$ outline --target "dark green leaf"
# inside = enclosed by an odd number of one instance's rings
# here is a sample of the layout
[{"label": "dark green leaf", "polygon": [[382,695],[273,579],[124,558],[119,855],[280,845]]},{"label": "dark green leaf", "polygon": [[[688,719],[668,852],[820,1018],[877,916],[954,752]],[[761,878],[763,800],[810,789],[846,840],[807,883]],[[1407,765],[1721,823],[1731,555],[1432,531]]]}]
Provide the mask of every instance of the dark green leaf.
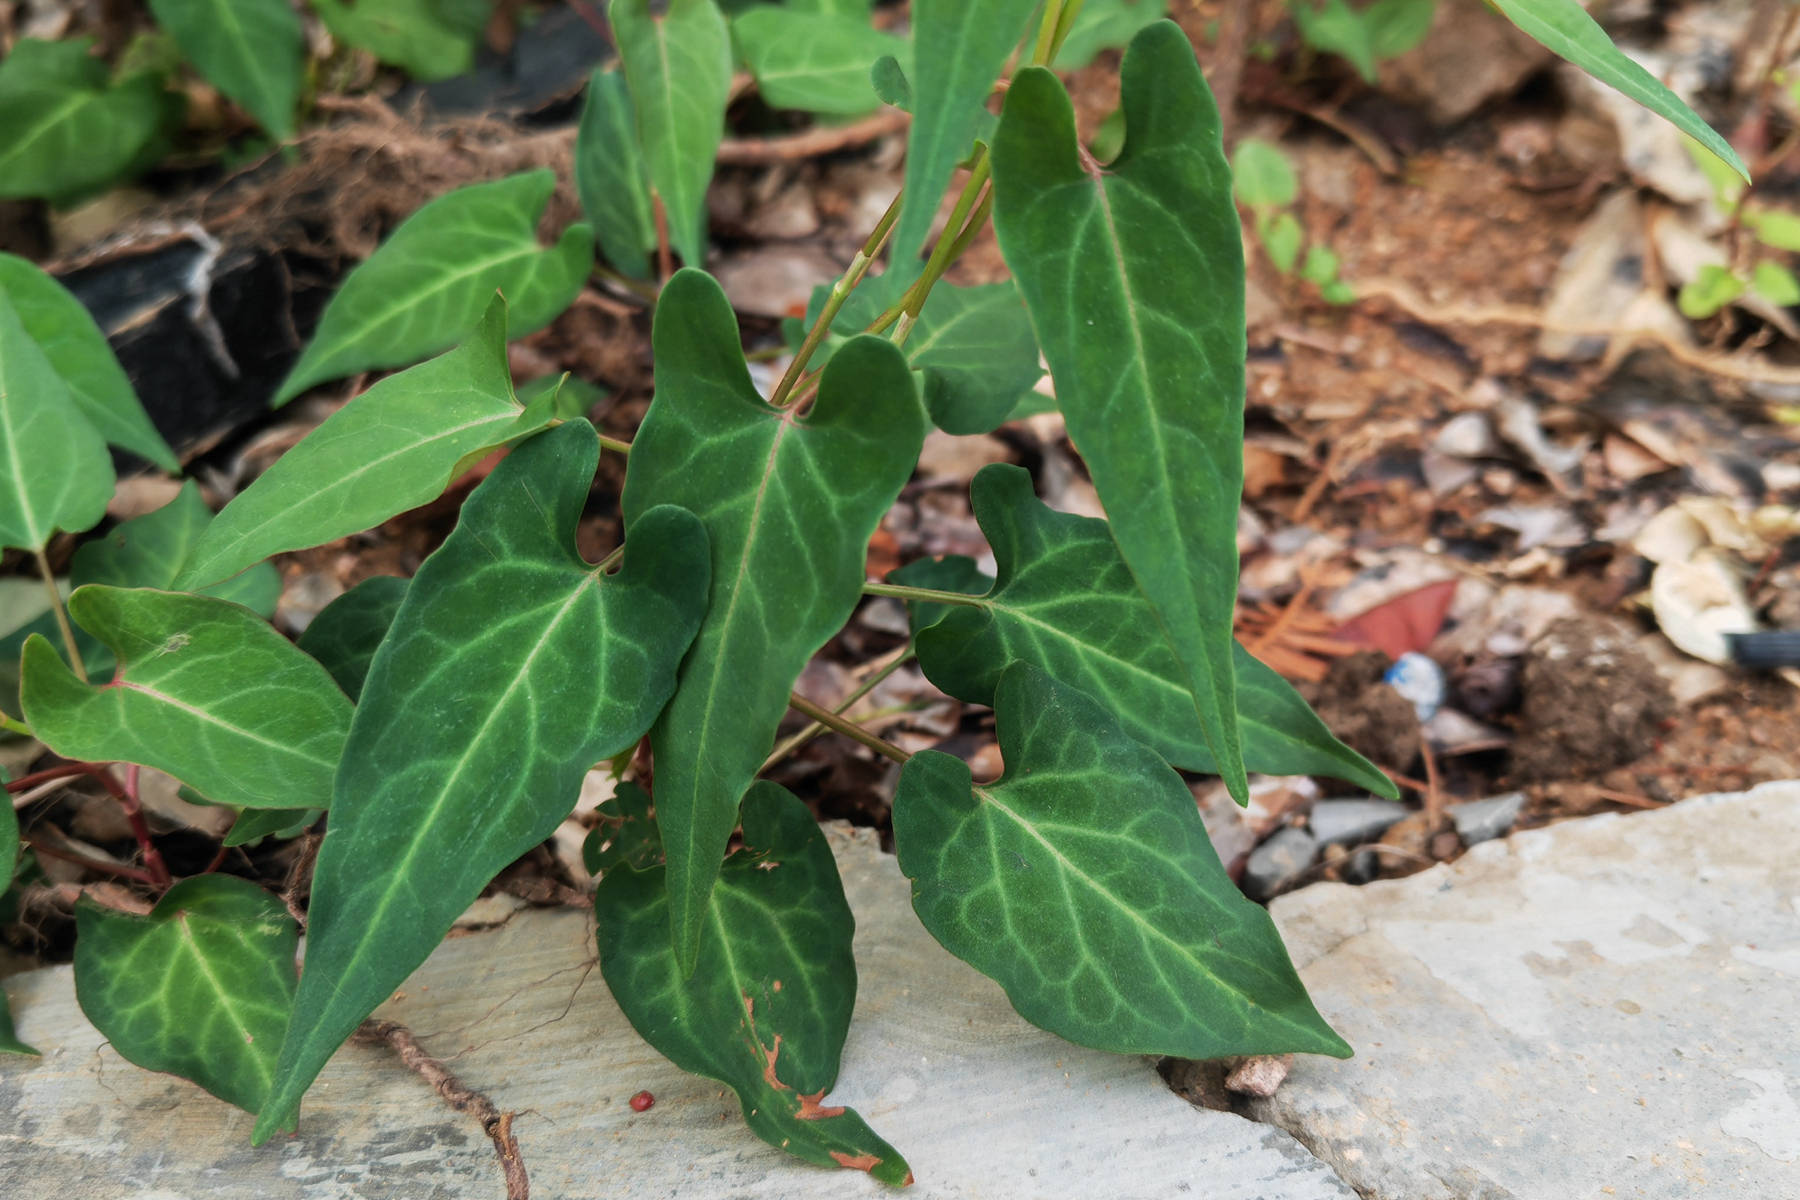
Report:
[{"label": "dark green leaf", "polygon": [[474,50],[486,20],[489,3],[448,3],[444,0],[310,0],[310,4],[333,34],[352,45],[368,51],[382,61],[401,66],[415,79],[429,82],[465,73],[473,63]]},{"label": "dark green leaf", "polygon": [[[999,578],[982,607],[924,606],[939,611],[929,622],[922,613],[915,639],[922,669],[935,686],[964,701],[991,705],[1003,670],[1014,660],[1028,661],[1107,707],[1129,734],[1184,770],[1211,773],[1217,771],[1178,664],[1102,520],[1054,511],[1037,499],[1027,471],[998,463],[984,468],[972,481],[971,505],[996,557]],[[1240,729],[1247,768],[1269,774],[1328,774],[1392,797],[1393,782],[1359,755],[1338,742],[1290,685],[1235,643]],[[925,569],[914,563],[898,575],[941,580],[917,586],[975,593],[985,591],[971,561]]]},{"label": "dark green leaf", "polygon": [[345,749],[311,892],[307,961],[271,1099],[259,1116],[253,1139],[259,1143],[292,1118],[304,1093],[332,1053],[429,953],[498,871],[550,835],[573,805],[588,767],[640,739],[674,689],[676,668],[699,624],[707,589],[707,535],[694,515],[667,506],[644,513],[633,527],[619,571],[609,574],[582,560],[574,536],[594,475],[599,447],[591,425],[575,420],[534,437],[512,452],[472,493],[450,538],[421,566],[370,668]]},{"label": "dark green leaf", "polygon": [[352,701],[359,699],[373,656],[389,630],[407,592],[408,580],[391,576],[375,576],[362,581],[322,609],[297,640],[298,647],[322,664]]},{"label": "dark green leaf", "polygon": [[605,258],[619,271],[636,279],[650,277],[648,254],[657,244],[649,178],[639,143],[631,97],[624,77],[615,70],[595,69],[588,86],[574,151],[574,173],[583,211],[593,227]]},{"label": "dark green leaf", "polygon": [[516,391],[519,404],[529,411],[545,410],[548,416],[558,420],[567,420],[587,417],[595,405],[606,398],[607,392],[597,385],[565,373],[560,375],[547,375],[534,378],[518,385]]},{"label": "dark green leaf", "polygon": [[988,433],[1007,420],[1023,394],[1031,390],[1042,374],[1036,337],[1015,283],[1009,282],[963,288],[939,284],[928,299],[905,347],[909,362],[923,373],[925,401],[933,423],[950,434]]},{"label": "dark green leaf", "polygon": [[313,809],[305,810],[297,814],[293,810],[267,809],[263,810],[243,810],[221,841],[222,846],[231,847],[250,845],[270,836],[283,841],[296,837],[313,826],[323,814],[323,810]]},{"label": "dark green leaf", "polygon": [[850,947],[854,926],[830,847],[805,805],[774,783],[758,782],[743,801],[744,848],[727,860],[703,912],[698,967],[689,979],[668,943],[668,890],[660,867],[639,872],[623,864],[607,872],[595,894],[601,969],[618,1004],[639,1034],[683,1069],[724,1083],[737,1093],[745,1120],[760,1138],[808,1162],[862,1169],[888,1184],[911,1183],[908,1166],[853,1110],[821,1104],[837,1078],[840,1054],[853,1011],[857,977]]},{"label": "dark green leaf", "polygon": [[1069,429],[1111,519],[1113,536],[1181,661],[1220,775],[1242,803],[1248,794],[1237,730],[1231,629],[1236,599],[1236,516],[1241,494],[1245,340],[1243,244],[1215,108],[1185,34],[1165,20],[1140,32],[1125,56],[1121,87],[1128,137],[1119,158],[1102,172],[1081,162],[1070,100],[1053,73],[1035,67],[1019,73],[1010,89],[994,149],[994,219],[1001,246],[1030,309]]},{"label": "dark green leaf", "polygon": [[[583,846],[583,862],[589,873],[598,876],[621,864],[644,870],[661,863],[663,856],[660,834],[652,813],[652,799],[636,782],[620,781],[613,796],[600,804],[597,813],[600,823],[590,833]],[[666,949],[668,943],[667,928],[665,923],[657,932]]]},{"label": "dark green leaf", "polygon": [[25,38],[18,41],[0,66],[0,164],[0,197],[43,198],[65,203],[90,195],[138,167],[162,145],[162,133],[178,112],[178,101],[164,91],[160,78],[146,72],[111,85],[104,61],[91,55],[92,38],[53,42]]},{"label": "dark green leaf", "polygon": [[202,537],[178,584],[186,588],[227,578],[275,553],[319,544],[363,530],[437,497],[465,468],[494,449],[539,430],[550,420],[547,410],[527,410],[513,394],[505,349],[508,311],[504,302],[494,297],[481,324],[463,345],[437,358],[383,380],[342,407],[283,456],[224,508]]},{"label": "dark green leaf", "polygon": [[1059,70],[1071,70],[1085,65],[1103,50],[1127,45],[1142,28],[1167,14],[1168,0],[1086,0],[1056,57],[1054,66]]},{"label": "dark green leaf", "polygon": [[74,971],[77,999],[83,1011],[123,1058],[148,1070],[170,1072],[247,1111],[256,1112],[267,1097],[294,992],[298,928],[279,899],[244,879],[210,873],[176,883],[148,915],[141,917],[106,908],[85,897],[78,902]]},{"label": "dark green leaf", "polygon": [[11,798],[9,793],[6,803],[0,806],[0,841],[0,893],[4,893],[12,884],[22,844],[20,838],[16,812],[10,802]]},{"label": "dark green leaf", "polygon": [[[992,589],[995,579],[984,572],[973,558],[960,555],[952,555],[939,558],[921,558],[889,574],[888,579],[893,583],[918,588],[962,593],[973,596],[984,596]],[[956,606],[942,603],[908,602],[909,627],[913,636],[941,621]]]},{"label": "dark green leaf", "polygon": [[41,1053],[18,1038],[10,1011],[9,1003],[4,992],[0,990],[0,1052],[37,1056]]},{"label": "dark green leaf", "polygon": [[872,66],[883,57],[896,58],[904,71],[911,64],[911,46],[903,39],[871,27],[867,15],[834,15],[764,6],[748,11],[733,22],[732,29],[738,46],[764,100],[773,107],[840,115],[855,115],[871,111],[880,104],[871,81]]},{"label": "dark green leaf", "polygon": [[876,61],[870,72],[871,84],[877,96],[883,103],[910,113],[913,108],[913,94],[904,69],[895,55],[884,55]]},{"label": "dark green leaf", "polygon": [[1036,0],[914,0],[911,16],[916,84],[914,118],[908,136],[905,187],[906,201],[892,239],[892,262],[904,266],[917,259],[957,163],[965,158],[986,114],[985,102],[1036,6]]},{"label": "dark green leaf", "polygon": [[103,438],[82,416],[66,384],[35,341],[27,333],[10,299],[0,294],[0,547],[40,551],[55,531],[81,532],[101,521],[112,495],[115,474]]},{"label": "dark green leaf", "polygon": [[1711,150],[1747,180],[1750,175],[1732,146],[1650,73],[1618,50],[1597,22],[1577,0],[1492,0],[1494,6],[1522,31],[1558,55],[1645,108],[1661,116]]},{"label": "dark green leaf", "polygon": [[278,141],[292,137],[304,68],[305,50],[300,20],[289,0],[149,0],[151,13],[205,78],[246,110]]},{"label": "dark green leaf", "polygon": [[116,678],[101,686],[81,682],[44,638],[35,636],[24,644],[22,698],[26,719],[39,739],[66,759],[138,763],[172,774],[215,802],[248,808],[321,808],[327,805],[352,705],[322,668],[249,610],[214,598],[171,592],[90,585],[77,589],[69,599],[70,616],[112,649],[119,662]]},{"label": "dark green leaf", "polygon": [[369,369],[405,366],[450,347],[466,337],[488,311],[497,289],[508,299],[512,337],[522,337],[549,324],[569,305],[585,280],[592,263],[593,237],[587,224],[570,225],[552,249],[539,245],[535,228],[555,188],[555,173],[547,168],[457,189],[429,202],[402,223],[368,260],[351,272],[325,309],[314,337],[272,401],[278,407],[318,383]]},{"label": "dark green leaf", "polygon": [[1267,912],[1242,896],[1217,860],[1188,787],[1156,754],[1127,735],[1105,708],[1025,662],[1005,671],[995,695],[998,740],[1008,771],[998,783],[973,786],[966,762],[936,751],[915,755],[902,770],[893,813],[898,865],[914,883],[914,907],[927,929],[949,950],[999,982],[1024,1018],[1077,1044],[1120,1053],[1164,1054],[1199,1059],[1301,1051],[1347,1057],[1351,1051],[1314,1010]]},{"label": "dark green leaf", "polygon": [[826,363],[816,404],[806,417],[768,406],[757,393],[740,350],[735,315],[717,282],[688,268],[676,274],[662,292],[653,329],[657,392],[634,444],[622,504],[629,530],[653,504],[680,504],[704,520],[712,543],[712,584],[705,623],[682,667],[680,688],[653,730],[657,814],[668,853],[675,941],[679,958],[690,968],[696,959],[706,903],[745,791],[771,747],[792,685],[813,653],[844,625],[860,600],[867,543],[916,463],[927,423],[903,357],[891,343],[876,337],[852,338]]},{"label": "dark green leaf", "polygon": [[649,0],[612,0],[609,10],[625,75],[635,107],[638,134],[649,178],[666,210],[670,242],[688,266],[703,265],[707,240],[705,196],[723,129],[732,72],[731,38],[724,18],[711,0],[668,0],[665,15],[652,15]]},{"label": "dark green leaf", "polygon": [[103,333],[83,305],[49,275],[25,259],[0,252],[0,294],[10,300],[27,335],[34,340],[69,389],[77,409],[107,442],[129,451],[172,473],[180,470],[175,455],[151,423]]}]

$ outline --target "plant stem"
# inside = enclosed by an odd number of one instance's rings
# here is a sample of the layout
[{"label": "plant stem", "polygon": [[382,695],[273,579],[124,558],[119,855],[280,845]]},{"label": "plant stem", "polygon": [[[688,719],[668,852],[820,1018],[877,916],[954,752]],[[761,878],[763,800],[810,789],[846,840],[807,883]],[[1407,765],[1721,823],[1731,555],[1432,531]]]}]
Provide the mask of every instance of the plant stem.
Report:
[{"label": "plant stem", "polygon": [[141,806],[139,787],[140,767],[136,764],[127,764],[125,784],[122,789],[117,788],[109,770],[104,767],[96,768],[96,775],[118,800],[132,829],[153,882],[160,887],[168,887],[172,881],[168,868],[154,843]]},{"label": "plant stem", "polygon": [[910,759],[910,754],[875,734],[795,693],[790,693],[789,706],[820,725],[849,738],[896,763],[904,763]]},{"label": "plant stem", "polygon": [[48,596],[53,614],[71,661],[71,665],[78,678],[85,683],[88,679],[87,672],[74,636],[72,628],[47,558],[42,549],[37,549],[35,553],[36,562]]},{"label": "plant stem", "polygon": [[770,398],[770,405],[781,408],[790,395],[813,354],[829,333],[831,325],[854,289],[877,257],[891,232],[899,214],[904,196],[903,188],[896,196],[845,272],[834,284],[818,317],[810,328]]},{"label": "plant stem", "polygon": [[[875,671],[854,690],[834,711],[841,715],[907,662],[916,657],[912,646],[908,643],[890,661]],[[777,745],[759,770],[759,774],[793,753],[826,728],[815,720]]]},{"label": "plant stem", "polygon": [[959,592],[870,582],[865,581],[862,586],[863,594],[889,597],[907,601],[938,603],[975,607],[990,607],[985,597]]},{"label": "plant stem", "polygon": [[603,434],[597,434],[598,443],[604,449],[613,451],[628,457],[631,451],[632,446],[630,442],[610,437]]},{"label": "plant stem", "polygon": [[658,284],[666,283],[673,271],[667,214],[662,198],[653,189],[652,193],[654,225],[657,239]]},{"label": "plant stem", "polygon": [[33,736],[33,731],[30,726],[17,719],[0,712],[0,730],[26,736]]},{"label": "plant stem", "polygon": [[122,864],[109,863],[82,855],[74,851],[53,846],[39,834],[27,832],[21,834],[21,841],[30,847],[35,853],[74,864],[95,872],[133,880],[148,885],[159,886],[148,871]]},{"label": "plant stem", "polygon": [[596,265],[593,273],[598,278],[653,306],[658,294],[655,286],[644,281],[634,279],[608,267]]}]

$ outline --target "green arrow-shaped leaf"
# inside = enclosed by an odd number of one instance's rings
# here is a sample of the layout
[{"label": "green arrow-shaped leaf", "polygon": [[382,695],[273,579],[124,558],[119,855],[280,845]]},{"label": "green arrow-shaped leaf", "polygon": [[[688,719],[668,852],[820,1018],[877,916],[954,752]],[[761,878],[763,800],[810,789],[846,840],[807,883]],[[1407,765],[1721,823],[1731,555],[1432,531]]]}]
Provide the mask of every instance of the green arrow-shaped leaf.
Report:
[{"label": "green arrow-shaped leaf", "polygon": [[310,4],[333,34],[352,45],[366,50],[382,61],[402,67],[416,80],[428,82],[444,79],[467,72],[473,63],[475,47],[488,17],[486,4],[447,4],[442,0],[310,0]]},{"label": "green arrow-shaped leaf", "polygon": [[1127,45],[1144,26],[1167,14],[1168,0],[1087,0],[1071,26],[1056,57],[1054,66],[1059,70],[1069,71],[1086,65],[1103,49]]},{"label": "green arrow-shaped leaf", "polygon": [[490,294],[491,302],[479,328],[456,350],[383,380],[347,403],[278,460],[224,508],[204,534],[179,582],[184,588],[223,580],[275,553],[324,543],[365,529],[437,497],[470,463],[493,449],[542,429],[549,419],[548,405],[528,409],[515,398],[506,357],[507,305]]},{"label": "green arrow-shaped leaf", "polygon": [[1138,35],[1124,59],[1122,91],[1127,140],[1118,158],[1103,171],[1081,155],[1069,97],[1053,74],[1038,67],[1021,71],[1010,88],[994,149],[995,230],[1032,315],[1070,434],[1088,466],[1126,563],[1149,599],[1184,670],[1219,774],[1240,802],[1249,796],[1236,728],[1231,628],[1236,596],[1236,515],[1241,494],[1245,340],[1241,233],[1214,105],[1185,34],[1171,22],[1157,22]]},{"label": "green arrow-shaped leaf", "polygon": [[112,85],[105,61],[92,55],[92,38],[54,42],[23,38],[0,64],[0,130],[7,131],[0,143],[0,197],[44,198],[66,203],[95,192],[142,163],[161,146],[163,129],[179,111],[179,100],[165,91],[159,74],[144,72]]},{"label": "green arrow-shaped leaf", "polygon": [[[188,480],[166,506],[113,527],[109,532],[80,546],[71,559],[69,579],[72,588],[97,583],[120,587],[169,589],[213,516],[195,483]],[[277,568],[264,562],[233,578],[201,590],[201,594],[241,604],[266,619],[274,613],[282,585]],[[54,639],[59,635],[54,617],[48,612],[0,639],[0,659],[16,660],[27,637],[35,632]],[[87,671],[93,676],[111,670],[115,662],[111,648],[87,633],[76,630],[76,637]]]},{"label": "green arrow-shaped leaf", "polygon": [[54,279],[26,259],[0,253],[0,293],[11,301],[27,335],[34,340],[68,387],[77,409],[108,442],[127,450],[172,473],[180,470],[176,457],[149,420],[105,336],[85,307]]},{"label": "green arrow-shaped leaf", "polygon": [[533,438],[512,452],[470,496],[453,533],[416,574],[369,672],[347,743],[313,883],[307,961],[275,1087],[252,1136],[259,1143],[292,1118],[306,1089],[344,1038],[425,958],[496,872],[551,834],[572,807],[587,768],[641,738],[675,687],[675,671],[698,626],[706,595],[708,560],[705,530],[692,514],[668,506],[647,511],[631,529],[621,569],[611,575],[580,558],[574,535],[593,479],[599,450],[593,427],[576,420]]},{"label": "green arrow-shaped leaf", "polygon": [[712,0],[668,0],[661,15],[652,14],[650,0],[612,0],[608,10],[635,109],[638,137],[649,178],[666,210],[670,241],[686,265],[703,265],[707,241],[705,194],[712,175],[714,158],[722,138],[732,70],[730,36],[726,21]]},{"label": "green arrow-shaped leaf", "polygon": [[737,1093],[745,1119],[758,1137],[808,1162],[862,1169],[890,1184],[911,1183],[908,1165],[852,1110],[821,1103],[837,1079],[840,1054],[853,1011],[857,977],[850,947],[854,925],[830,847],[804,804],[776,784],[761,781],[750,789],[743,802],[744,847],[726,861],[703,914],[699,962],[692,978],[680,967],[668,939],[668,896],[661,867],[642,871],[623,865],[607,871],[595,894],[601,969],[616,1000],[639,1035],[685,1070],[723,1082]]},{"label": "green arrow-shaped leaf", "polygon": [[[994,464],[977,473],[971,488],[972,507],[996,558],[999,579],[980,607],[931,605],[937,616],[915,634],[920,666],[934,685],[964,701],[991,705],[1003,670],[1014,660],[1028,661],[1108,707],[1128,733],[1181,769],[1214,774],[1214,760],[1200,728],[1182,671],[1102,520],[1056,512],[1037,499],[1029,473],[1016,466]],[[1384,795],[1397,796],[1393,783],[1361,756],[1338,741],[1285,680],[1234,643],[1241,735],[1248,769],[1274,774],[1320,774],[1338,777]],[[974,578],[951,590],[982,591]]]},{"label": "green arrow-shaped leaf", "polygon": [[1525,34],[1603,83],[1665,119],[1704,145],[1748,181],[1748,170],[1730,144],[1700,118],[1685,103],[1644,68],[1617,49],[1604,30],[1576,0],[1493,0],[1494,6]]},{"label": "green arrow-shaped leaf", "polygon": [[549,324],[571,304],[592,264],[593,236],[587,224],[570,225],[552,249],[539,244],[535,230],[555,187],[555,172],[546,168],[456,189],[428,203],[401,224],[370,258],[352,271],[326,307],[313,338],[272,401],[278,407],[318,383],[368,369],[406,366],[455,344],[478,325],[498,289],[509,302],[512,337],[521,337]]},{"label": "green arrow-shaped leaf", "polygon": [[916,261],[957,163],[965,159],[987,112],[985,102],[1037,5],[1036,0],[915,0],[912,9],[914,119],[908,134],[904,207],[893,237],[893,262],[903,267]]},{"label": "green arrow-shaped leaf", "polygon": [[950,951],[999,982],[1025,1019],[1078,1044],[1110,1051],[1201,1058],[1300,1051],[1347,1057],[1351,1050],[1316,1013],[1267,912],[1244,897],[1221,868],[1187,785],[1155,753],[1129,737],[1105,708],[1023,661],[1004,671],[995,698],[998,738],[1007,773],[998,783],[973,786],[966,762],[935,751],[916,755],[903,767],[893,810],[898,865],[914,883],[914,907],[928,931]]},{"label": "green arrow-shaped leaf", "polygon": [[278,141],[292,136],[304,65],[305,50],[300,19],[289,0],[150,0],[151,13],[205,78],[252,115]]},{"label": "green arrow-shaped leaf", "polygon": [[21,696],[26,717],[37,737],[66,759],[138,763],[170,773],[214,802],[248,808],[321,808],[327,805],[351,713],[350,703],[324,669],[248,609],[221,600],[182,593],[88,585],[73,592],[68,608],[75,621],[113,650],[119,665],[114,680],[97,686],[79,681],[44,637],[34,636],[24,645]]},{"label": "green arrow-shaped leaf", "polygon": [[773,107],[840,115],[856,115],[874,110],[880,104],[871,82],[871,68],[879,58],[893,57],[905,71],[912,61],[911,47],[905,40],[871,27],[866,13],[842,15],[763,6],[744,13],[731,23],[735,40],[764,100]]},{"label": "green arrow-shaped leaf", "polygon": [[635,441],[621,506],[630,529],[652,504],[679,504],[705,521],[712,546],[712,582],[705,623],[682,667],[680,688],[652,732],[657,812],[669,858],[673,932],[680,960],[693,966],[707,899],[744,793],[771,747],[791,687],[812,654],[843,626],[859,601],[868,539],[911,473],[927,424],[903,357],[892,344],[874,336],[851,339],[826,364],[816,404],[807,416],[771,407],[759,397],[741,355],[735,315],[716,281],[686,268],[671,279],[658,303],[653,330],[657,392]]},{"label": "green arrow-shaped leaf", "polygon": [[74,972],[77,1000],[86,1015],[123,1058],[143,1068],[176,1074],[239,1108],[256,1113],[268,1094],[294,991],[298,928],[280,900],[247,880],[212,873],[178,882],[145,917],[114,911],[83,897],[78,903]]},{"label": "green arrow-shaped leaf", "polygon": [[391,576],[375,576],[361,582],[323,608],[297,640],[298,647],[321,663],[353,702],[359,698],[373,657],[389,630],[407,592],[408,580]]},{"label": "green arrow-shaped leaf", "polygon": [[37,343],[28,336],[12,303],[0,294],[0,547],[39,551],[56,531],[78,532],[90,528],[102,518],[113,490],[114,473],[103,439],[78,411],[69,390]]},{"label": "green arrow-shaped leaf", "polygon": [[574,173],[583,210],[593,227],[606,259],[618,270],[635,278],[648,278],[650,271],[647,253],[657,246],[649,177],[639,145],[631,96],[624,77],[615,70],[596,69],[590,78],[575,145]]}]

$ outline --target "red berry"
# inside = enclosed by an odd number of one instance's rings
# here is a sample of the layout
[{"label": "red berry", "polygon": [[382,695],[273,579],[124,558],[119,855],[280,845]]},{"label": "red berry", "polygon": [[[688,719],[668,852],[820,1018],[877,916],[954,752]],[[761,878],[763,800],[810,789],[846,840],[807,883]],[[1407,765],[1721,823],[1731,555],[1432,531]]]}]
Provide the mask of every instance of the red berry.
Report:
[{"label": "red berry", "polygon": [[650,1109],[655,1103],[655,1098],[651,1092],[645,1090],[637,1093],[630,1098],[629,1105],[634,1112],[644,1112]]}]

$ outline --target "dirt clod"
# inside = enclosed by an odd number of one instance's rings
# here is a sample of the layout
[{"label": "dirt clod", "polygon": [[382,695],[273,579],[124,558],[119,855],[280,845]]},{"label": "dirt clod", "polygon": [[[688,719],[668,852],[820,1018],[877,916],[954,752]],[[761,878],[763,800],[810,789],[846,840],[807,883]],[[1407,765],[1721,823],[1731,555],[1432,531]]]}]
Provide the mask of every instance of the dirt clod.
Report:
[{"label": "dirt clod", "polygon": [[1615,624],[1603,619],[1584,617],[1558,621],[1530,647],[1521,679],[1523,707],[1512,767],[1521,780],[1545,780],[1589,777],[1647,755],[1675,708],[1668,686],[1649,660]]},{"label": "dirt clod", "polygon": [[1382,680],[1391,660],[1381,651],[1367,650],[1335,660],[1326,677],[1308,697],[1321,718],[1339,739],[1378,765],[1405,771],[1420,752],[1421,728],[1414,705]]}]

